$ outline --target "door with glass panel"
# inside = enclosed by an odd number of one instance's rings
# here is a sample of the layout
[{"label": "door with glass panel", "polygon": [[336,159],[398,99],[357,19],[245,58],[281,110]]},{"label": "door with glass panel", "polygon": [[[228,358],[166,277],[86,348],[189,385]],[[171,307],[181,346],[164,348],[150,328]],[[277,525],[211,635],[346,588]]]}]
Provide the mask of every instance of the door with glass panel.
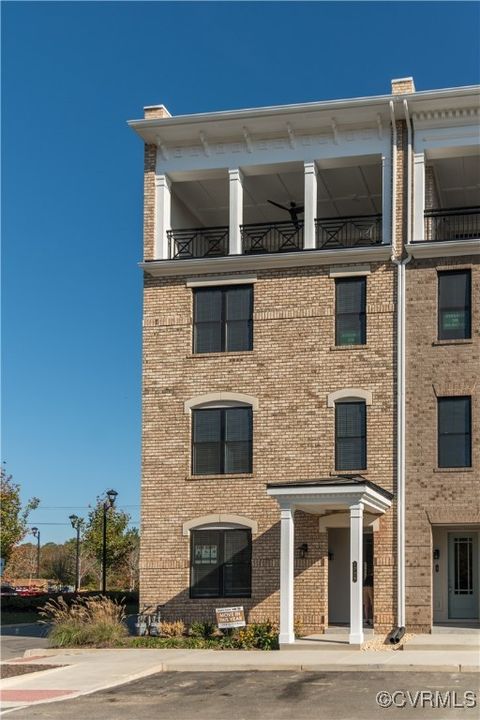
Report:
[{"label": "door with glass panel", "polygon": [[448,550],[449,554],[448,571],[448,589],[449,619],[475,619],[479,617],[478,607],[479,597],[478,539],[478,533],[448,533]]}]

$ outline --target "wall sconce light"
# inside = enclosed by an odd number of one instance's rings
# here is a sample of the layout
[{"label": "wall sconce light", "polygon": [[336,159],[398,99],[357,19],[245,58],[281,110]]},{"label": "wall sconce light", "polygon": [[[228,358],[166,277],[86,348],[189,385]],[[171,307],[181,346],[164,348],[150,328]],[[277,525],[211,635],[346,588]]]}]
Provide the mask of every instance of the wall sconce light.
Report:
[{"label": "wall sconce light", "polygon": [[306,556],[308,552],[308,544],[306,543],[302,543],[298,548],[300,558],[304,559]]},{"label": "wall sconce light", "polygon": [[434,560],[438,560],[440,557],[440,551],[437,547],[433,552],[433,558]]},{"label": "wall sconce light", "polygon": [[330,561],[334,560],[334,553],[332,551],[328,551],[328,560]]}]

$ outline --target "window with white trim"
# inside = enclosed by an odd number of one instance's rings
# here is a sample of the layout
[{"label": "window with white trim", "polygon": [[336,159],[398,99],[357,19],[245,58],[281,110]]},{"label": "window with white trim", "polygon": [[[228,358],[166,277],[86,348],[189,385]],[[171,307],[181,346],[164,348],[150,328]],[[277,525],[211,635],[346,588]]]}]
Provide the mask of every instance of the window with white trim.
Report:
[{"label": "window with white trim", "polygon": [[250,528],[230,529],[195,529],[191,531],[191,567],[190,594],[192,598],[251,597],[251,581],[252,533]]}]

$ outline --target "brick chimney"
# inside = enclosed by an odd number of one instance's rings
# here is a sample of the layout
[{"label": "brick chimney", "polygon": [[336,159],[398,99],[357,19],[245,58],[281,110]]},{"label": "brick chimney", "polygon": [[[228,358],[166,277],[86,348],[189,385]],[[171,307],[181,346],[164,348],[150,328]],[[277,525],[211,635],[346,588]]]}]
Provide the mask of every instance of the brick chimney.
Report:
[{"label": "brick chimney", "polygon": [[171,115],[167,109],[164,105],[156,105],[152,106],[148,106],[144,107],[144,119],[158,119],[171,117]]},{"label": "brick chimney", "polygon": [[406,78],[391,79],[391,89],[393,95],[410,94],[415,92],[415,87],[413,77],[404,77]]}]

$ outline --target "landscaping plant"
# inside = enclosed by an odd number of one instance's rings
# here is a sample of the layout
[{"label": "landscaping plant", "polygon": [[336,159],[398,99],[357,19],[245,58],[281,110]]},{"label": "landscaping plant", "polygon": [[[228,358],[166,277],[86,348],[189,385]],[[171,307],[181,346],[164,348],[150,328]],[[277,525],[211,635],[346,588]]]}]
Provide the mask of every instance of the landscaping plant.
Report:
[{"label": "landscaping plant", "polygon": [[85,598],[76,598],[68,605],[61,596],[56,600],[48,601],[40,611],[40,615],[45,618],[45,622],[53,624],[48,635],[52,644],[57,647],[88,646],[107,646],[116,644],[126,637],[127,629],[124,623],[125,615],[124,605],[103,596],[99,595]]}]

